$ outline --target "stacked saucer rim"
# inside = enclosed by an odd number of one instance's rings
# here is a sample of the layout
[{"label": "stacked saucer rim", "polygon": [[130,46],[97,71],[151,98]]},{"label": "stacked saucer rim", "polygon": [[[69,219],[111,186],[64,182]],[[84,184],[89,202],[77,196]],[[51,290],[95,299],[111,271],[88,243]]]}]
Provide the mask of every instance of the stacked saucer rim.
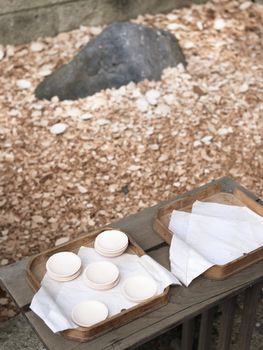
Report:
[{"label": "stacked saucer rim", "polygon": [[[157,284],[153,278],[144,276],[145,275],[135,275],[137,276],[132,276],[127,278],[123,283],[121,287],[122,292],[125,297],[129,300],[133,302],[138,303],[144,302],[153,297],[157,294]],[[152,289],[148,295],[149,296],[141,297],[137,297],[128,292],[127,291],[127,284],[131,282],[133,288],[135,282],[137,278],[137,284],[140,285],[136,288],[135,286],[136,291],[140,290],[141,286],[144,285],[140,282],[145,279],[146,285],[147,287]]]},{"label": "stacked saucer rim", "polygon": [[111,252],[113,253],[121,250],[128,246],[128,236],[123,232],[119,230],[107,230],[102,232],[96,237],[95,242],[101,249],[103,251]]},{"label": "stacked saucer rim", "polygon": [[120,277],[120,273],[118,267],[114,264],[108,261],[104,260],[100,260],[91,263],[87,265],[83,273],[84,280],[88,286],[94,289],[101,290],[105,290],[110,289],[117,285]]},{"label": "stacked saucer rim", "polygon": [[75,278],[80,274],[81,270],[81,261],[80,257],[76,254],[72,252],[58,252],[49,257],[49,258],[46,263],[46,269],[49,276],[53,279],[60,281],[64,281],[71,280]]},{"label": "stacked saucer rim", "polygon": [[120,250],[113,252],[108,251],[101,249],[101,247],[97,244],[99,243],[95,242],[94,247],[97,253],[98,253],[103,256],[108,257],[116,257],[123,254],[126,250],[128,246],[128,244]]},{"label": "stacked saucer rim", "polygon": [[[108,307],[102,302],[95,300],[89,300],[82,302],[75,305],[72,310],[71,315],[73,322],[79,326],[84,327],[90,327],[95,324],[103,321],[108,317],[109,313]],[[90,316],[92,318],[89,320]],[[95,320],[94,318],[95,315]]]}]

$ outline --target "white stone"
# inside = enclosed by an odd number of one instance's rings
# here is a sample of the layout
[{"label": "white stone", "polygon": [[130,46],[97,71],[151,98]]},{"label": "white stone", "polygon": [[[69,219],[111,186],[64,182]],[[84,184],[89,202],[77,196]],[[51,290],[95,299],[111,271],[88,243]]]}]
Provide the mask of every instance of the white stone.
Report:
[{"label": "white stone", "polygon": [[68,242],[69,241],[69,237],[62,237],[58,239],[55,241],[55,246],[58,246]]},{"label": "white stone", "polygon": [[213,138],[213,136],[209,135],[206,136],[201,139],[202,144],[203,143],[206,144],[210,144]]},{"label": "white stone", "polygon": [[81,115],[81,111],[77,108],[72,108],[67,111],[67,115],[70,117],[79,117]]},{"label": "white stone", "polygon": [[161,162],[163,162],[168,160],[168,155],[164,154],[163,154],[159,157],[158,161]]},{"label": "white stone", "polygon": [[43,77],[50,75],[52,72],[52,70],[50,68],[44,67],[39,71],[39,75]]},{"label": "white stone", "polygon": [[143,113],[147,112],[149,105],[146,99],[142,98],[140,98],[136,101],[136,105],[139,111]]},{"label": "white stone", "polygon": [[102,119],[98,119],[97,122],[97,123],[99,126],[103,126],[109,124],[109,120],[101,118]]},{"label": "white stone", "polygon": [[170,113],[170,107],[168,105],[164,104],[160,104],[155,110],[155,112],[157,115],[166,116]]},{"label": "white stone", "polygon": [[32,85],[30,81],[25,79],[19,79],[21,80],[17,80],[16,83],[17,87],[21,89],[27,89],[31,88]]},{"label": "white stone", "polygon": [[93,115],[92,114],[87,112],[87,113],[82,114],[80,117],[81,120],[88,120],[93,118]]},{"label": "white stone", "polygon": [[106,102],[106,101],[103,97],[97,96],[94,98],[93,98],[90,106],[92,110],[97,110],[105,106]]},{"label": "white stone", "polygon": [[157,144],[150,144],[149,147],[151,150],[158,150],[159,149],[159,145]]},{"label": "white stone", "polygon": [[202,143],[198,140],[197,140],[193,142],[193,146],[196,147],[202,146],[201,145]]},{"label": "white stone", "polygon": [[171,23],[167,25],[167,29],[170,30],[176,30],[180,29],[181,25],[180,27],[180,24],[175,23]]},{"label": "white stone", "polygon": [[1,44],[0,47],[0,62],[4,57],[4,48]]},{"label": "white stone", "polygon": [[9,261],[7,260],[9,259],[2,259],[1,262],[2,267],[3,265],[7,265]]},{"label": "white stone", "polygon": [[239,92],[243,93],[248,91],[249,89],[249,85],[246,83],[245,83],[241,85],[239,89]]},{"label": "white stone", "polygon": [[138,98],[142,96],[142,94],[139,88],[135,88],[134,90],[133,88],[132,95],[133,98]]},{"label": "white stone", "polygon": [[198,29],[201,31],[203,30],[203,22],[199,21],[196,23]]},{"label": "white stone", "polygon": [[137,171],[142,167],[139,165],[132,165],[127,169],[130,171]]},{"label": "white stone", "polygon": [[54,124],[50,129],[50,131],[51,133],[56,135],[64,133],[65,131],[68,127],[68,125],[63,123],[56,123],[58,124]]},{"label": "white stone", "polygon": [[216,18],[218,19],[215,19],[214,24],[214,29],[219,30],[217,31],[222,31],[220,30],[224,29],[225,25],[225,23],[224,19],[220,18]]},{"label": "white stone", "polygon": [[226,127],[224,128],[220,128],[217,133],[219,134],[217,135],[223,136],[227,135],[231,133],[233,133],[233,131],[232,127]]},{"label": "white stone", "polygon": [[88,192],[88,190],[83,186],[78,184],[77,186],[80,193],[84,194]]},{"label": "white stone", "polygon": [[152,89],[146,92],[145,96],[149,104],[154,105],[156,105],[158,101],[158,99],[160,96],[160,92],[158,90]]},{"label": "white stone", "polygon": [[186,49],[190,49],[195,47],[194,43],[190,41],[188,41],[184,43],[184,48]]},{"label": "white stone", "polygon": [[244,11],[251,7],[252,3],[251,1],[247,1],[243,3],[239,6],[239,9],[242,11]]},{"label": "white stone", "polygon": [[164,95],[163,98],[163,99],[167,105],[171,105],[175,103],[176,99],[175,95],[171,94],[166,94],[168,95]]},{"label": "white stone", "polygon": [[43,50],[44,48],[44,47],[43,43],[39,42],[32,42],[30,48],[32,52],[39,52]]}]

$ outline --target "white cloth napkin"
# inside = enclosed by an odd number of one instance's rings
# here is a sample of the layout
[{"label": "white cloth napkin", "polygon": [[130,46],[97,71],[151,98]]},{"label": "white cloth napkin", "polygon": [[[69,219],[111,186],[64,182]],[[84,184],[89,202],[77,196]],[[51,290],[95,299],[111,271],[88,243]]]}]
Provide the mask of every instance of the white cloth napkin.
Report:
[{"label": "white cloth napkin", "polygon": [[169,228],[174,234],[171,241],[170,254],[171,270],[187,287],[191,281],[212,266],[216,264],[222,265],[228,263],[253,250],[258,248],[263,245],[263,218],[246,207],[233,206],[215,203],[198,202],[193,203],[192,213],[177,211],[172,212]]},{"label": "white cloth napkin", "polygon": [[74,306],[79,303],[89,299],[94,299],[102,302],[106,304],[109,310],[109,317],[118,313],[123,309],[127,309],[132,307],[136,304],[126,299],[121,292],[121,288],[122,284],[125,279],[134,275],[140,275],[151,276],[157,284],[158,288],[158,294],[161,294],[168,285],[175,284],[181,284],[178,280],[171,272],[167,270],[150,257],[146,255],[140,257],[130,254],[124,254],[118,257],[112,258],[102,257],[92,248],[81,247],[78,253],[82,261],[82,270],[86,267],[88,263],[100,260],[107,260],[112,262],[117,265],[120,271],[121,282],[115,287],[106,291],[97,291],[90,288],[84,283],[81,275],[73,281],[65,282],[57,282],[53,280],[46,274],[41,283],[41,287],[34,297],[30,306],[31,310],[35,312],[47,325],[53,332],[56,332],[71,328],[76,328],[77,326],[71,319],[71,313]]}]

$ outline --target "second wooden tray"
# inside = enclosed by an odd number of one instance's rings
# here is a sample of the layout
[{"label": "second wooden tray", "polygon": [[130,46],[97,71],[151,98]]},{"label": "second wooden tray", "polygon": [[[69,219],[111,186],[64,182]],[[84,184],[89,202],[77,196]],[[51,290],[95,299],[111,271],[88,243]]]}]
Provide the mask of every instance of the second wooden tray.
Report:
[{"label": "second wooden tray", "polygon": [[[82,342],[87,341],[108,331],[118,327],[135,319],[166,304],[168,299],[169,287],[167,287],[162,294],[156,296],[146,301],[106,319],[106,320],[87,328],[82,327],[66,330],[61,332],[65,337]],[[29,263],[27,269],[27,279],[31,287],[35,292],[40,288],[42,280],[46,272],[46,262],[52,254],[62,251],[70,251],[77,253],[81,246],[89,247],[93,247],[95,238],[100,232],[112,229],[108,227],[103,229],[97,230],[87,235],[60,246],[34,256]],[[134,254],[141,256],[145,254],[144,250],[141,248],[128,236],[129,240],[129,245],[126,252],[130,254]]]},{"label": "second wooden tray", "polygon": [[[155,231],[163,238],[166,243],[171,244],[172,233],[168,228],[171,216],[173,210],[191,211],[192,205],[196,200],[208,202],[213,202],[232,205],[246,206],[263,217],[263,206],[258,203],[246,194],[247,190],[243,191],[238,186],[234,186],[231,191],[226,193],[219,182],[209,184],[202,189],[196,191],[191,195],[178,199],[176,199],[169,204],[163,206],[158,209],[154,218],[153,226]],[[222,265],[215,265],[207,270],[204,274],[204,276],[211,279],[220,280],[224,279],[233,274],[263,259],[263,246],[229,263]]]}]

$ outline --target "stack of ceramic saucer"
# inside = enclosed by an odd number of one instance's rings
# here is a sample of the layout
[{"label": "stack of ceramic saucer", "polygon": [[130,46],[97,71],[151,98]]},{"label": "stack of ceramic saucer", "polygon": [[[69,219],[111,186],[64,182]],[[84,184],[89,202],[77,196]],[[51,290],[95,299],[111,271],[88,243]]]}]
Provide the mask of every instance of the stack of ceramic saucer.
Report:
[{"label": "stack of ceramic saucer", "polygon": [[122,292],[124,296],[128,299],[133,302],[138,303],[144,302],[156,295],[157,291],[157,284],[152,278],[143,276],[144,275],[137,275],[126,279],[123,284],[122,287]]},{"label": "stack of ceramic saucer", "polygon": [[108,309],[106,305],[98,301],[94,300],[89,300],[78,304],[73,308],[72,313],[72,318],[73,322],[80,326],[85,327],[89,327],[93,325],[106,319],[108,315]]},{"label": "stack of ceramic saucer", "polygon": [[107,257],[115,257],[120,255],[124,253],[128,246],[128,238],[126,234],[120,231],[116,230],[108,230],[101,233],[96,237],[94,246],[96,251],[101,255]]},{"label": "stack of ceramic saucer", "polygon": [[114,287],[119,283],[120,277],[119,270],[117,266],[110,262],[106,261],[99,261],[88,264],[83,273],[83,279],[87,286],[93,289],[100,290],[106,290],[110,289]]},{"label": "stack of ceramic saucer", "polygon": [[46,267],[48,275],[53,279],[60,282],[64,282],[72,280],[76,278],[80,275],[81,269],[81,260],[78,255],[71,252],[60,252],[53,255],[47,260]]}]

